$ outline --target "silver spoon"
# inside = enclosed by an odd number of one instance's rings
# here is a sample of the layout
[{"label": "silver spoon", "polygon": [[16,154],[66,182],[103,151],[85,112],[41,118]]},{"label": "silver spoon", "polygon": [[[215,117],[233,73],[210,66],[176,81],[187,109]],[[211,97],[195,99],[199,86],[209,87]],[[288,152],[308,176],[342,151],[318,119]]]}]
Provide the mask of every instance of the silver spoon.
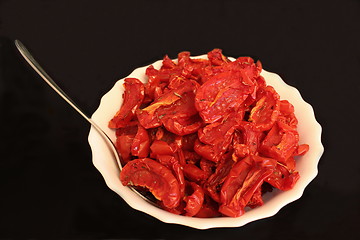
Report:
[{"label": "silver spoon", "polygon": [[[108,146],[111,150],[116,160],[118,168],[121,172],[122,167],[119,155],[114,144],[108,135],[89,117],[85,114],[67,94],[63,91],[45,71],[40,65],[33,57],[23,44],[19,40],[15,40],[15,44],[18,50],[24,58],[29,64],[43,79],[49,85],[71,106],[83,117],[92,125],[105,141]],[[134,192],[145,200],[153,205],[157,206],[157,204],[152,200],[150,196],[145,196],[139,192],[135,189],[133,187],[129,186]]]}]

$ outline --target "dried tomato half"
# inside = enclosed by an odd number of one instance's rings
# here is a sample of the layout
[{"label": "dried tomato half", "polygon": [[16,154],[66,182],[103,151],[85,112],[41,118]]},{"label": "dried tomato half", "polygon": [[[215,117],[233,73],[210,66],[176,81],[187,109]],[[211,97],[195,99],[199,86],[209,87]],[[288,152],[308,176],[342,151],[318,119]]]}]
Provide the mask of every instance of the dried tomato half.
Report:
[{"label": "dried tomato half", "polygon": [[230,154],[225,154],[220,161],[215,171],[207,180],[204,184],[204,188],[205,188],[207,193],[214,201],[218,202],[222,201],[220,199],[220,193],[221,187],[227,176],[234,164],[234,162],[232,159]]},{"label": "dried tomato half", "polygon": [[228,116],[231,112],[235,112],[239,111],[243,102],[247,97],[253,90],[254,85],[248,85],[249,83],[244,83],[244,79],[249,78],[243,72],[239,71],[225,71],[217,74],[213,76],[200,87],[196,93],[195,102],[196,109],[198,110],[201,117],[205,123],[212,123],[222,119]]},{"label": "dried tomato half", "polygon": [[220,195],[220,202],[224,204],[229,204],[232,199],[236,193],[238,189],[242,186],[253,164],[253,162],[249,156],[237,162],[231,169],[227,175],[225,180],[221,188]]},{"label": "dried tomato half", "polygon": [[138,127],[137,132],[133,140],[131,147],[131,154],[140,158],[144,158],[148,156],[149,155],[150,147],[150,139],[148,133],[145,128],[144,128],[140,125],[136,126]]},{"label": "dried tomato half", "polygon": [[288,168],[284,165],[278,164],[272,174],[268,176],[269,177],[264,180],[270,184],[274,187],[279,189],[283,191],[286,191],[292,189],[300,177],[299,173],[297,171],[293,172],[290,172]]},{"label": "dried tomato half", "polygon": [[280,103],[279,96],[272,87],[268,86],[259,90],[257,94],[258,99],[254,107],[252,109],[248,121],[254,123],[256,128],[260,131],[265,131],[270,129],[278,118],[280,107]]},{"label": "dried tomato half", "polygon": [[154,102],[147,107],[137,112],[137,117],[141,125],[147,129],[161,126],[163,124],[165,128],[169,131],[182,136],[183,135],[189,134],[197,131],[202,125],[200,118],[196,118],[197,112],[194,105],[195,92],[198,87],[197,83],[193,81],[187,81],[182,85],[175,89],[170,90],[166,93],[165,93]]},{"label": "dried tomato half", "polygon": [[276,159],[285,165],[288,158],[289,159],[295,152],[298,148],[299,136],[298,132],[281,122],[277,121],[269,132],[265,138],[261,143],[260,152],[266,156]]},{"label": "dried tomato half", "polygon": [[204,190],[197,184],[193,182],[187,182],[188,187],[192,188],[191,189],[191,194],[188,195],[184,197],[184,201],[186,202],[186,207],[184,208],[186,212],[185,216],[193,216],[197,214],[200,210],[203,204],[204,200]]},{"label": "dried tomato half", "polygon": [[144,84],[135,78],[126,78],[124,81],[124,86],[125,90],[123,96],[123,103],[119,111],[115,115],[108,123],[109,128],[119,128],[127,126],[130,121],[134,118],[136,111],[142,103],[144,98]]},{"label": "dried tomato half", "polygon": [[212,65],[219,66],[230,62],[230,60],[222,54],[222,50],[220,49],[214,49],[207,54],[208,58]]},{"label": "dried tomato half", "polygon": [[163,165],[172,170],[173,175],[175,176],[178,181],[180,190],[180,195],[181,199],[184,195],[185,193],[185,179],[183,169],[179,161],[176,157],[169,155],[157,155],[156,159]]},{"label": "dried tomato half", "polygon": [[148,158],[144,158],[142,159],[136,159],[128,162],[123,168],[120,174],[120,179],[123,185],[127,185],[136,186],[146,187],[158,200],[162,201],[165,207],[169,208],[173,208],[177,207],[180,203],[180,191],[179,184],[177,180],[169,169],[160,163]]},{"label": "dried tomato half", "polygon": [[257,192],[263,183],[265,179],[271,175],[273,171],[274,171],[272,167],[261,167],[256,165],[250,169],[247,174],[245,178],[243,178],[243,174],[240,174],[241,177],[234,180],[237,184],[234,186],[238,185],[241,180],[243,181],[240,188],[238,188],[232,198],[230,198],[230,201],[224,202],[220,205],[219,210],[223,215],[234,217],[238,217],[244,214],[244,209],[248,204],[255,192]]},{"label": "dried tomato half", "polygon": [[128,126],[123,128],[117,129],[116,134],[117,138],[115,144],[118,152],[121,157],[121,160],[123,164],[125,164],[131,159],[131,155],[133,143],[136,135],[138,127],[136,125],[134,126]]}]

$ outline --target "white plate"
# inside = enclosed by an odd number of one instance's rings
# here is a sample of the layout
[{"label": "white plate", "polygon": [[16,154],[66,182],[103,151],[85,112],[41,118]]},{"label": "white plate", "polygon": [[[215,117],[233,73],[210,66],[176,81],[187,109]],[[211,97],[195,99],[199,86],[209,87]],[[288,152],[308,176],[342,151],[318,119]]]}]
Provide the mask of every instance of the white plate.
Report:
[{"label": "white plate", "polygon": [[[248,210],[245,214],[237,218],[222,217],[216,218],[198,218],[176,215],[156,207],[146,202],[127,187],[122,185],[119,178],[119,172],[111,153],[101,137],[94,128],[90,129],[88,140],[92,150],[93,164],[100,172],[104,178],[108,187],[114,191],[119,195],[133,208],[146,213],[164,222],[179,224],[200,229],[205,229],[219,227],[239,227],[256,220],[272,216],[278,212],[283,207],[301,197],[306,186],[314,179],[318,172],[317,167],[320,158],[324,150],[321,140],[321,127],[315,118],[313,109],[310,104],[305,102],[297,89],[286,84],[277,74],[268,72],[264,70],[260,73],[265,79],[267,84],[273,86],[279,94],[281,99],[286,99],[295,106],[295,113],[298,119],[298,131],[300,135],[300,144],[305,143],[309,144],[310,149],[305,155],[297,158],[297,169],[301,176],[293,189],[284,192],[276,190],[270,193],[266,193],[263,198],[265,202],[263,206]],[[111,90],[102,97],[99,107],[91,117],[110,137],[114,141],[116,140],[115,131],[108,128],[108,122],[115,114],[119,109],[122,103],[123,85],[123,79],[120,79]],[[148,66],[135,69],[128,77],[134,77],[146,83],[145,70]],[[159,69],[162,63],[162,59],[152,64],[155,68]],[[206,55],[192,57],[195,58],[206,58]]]}]

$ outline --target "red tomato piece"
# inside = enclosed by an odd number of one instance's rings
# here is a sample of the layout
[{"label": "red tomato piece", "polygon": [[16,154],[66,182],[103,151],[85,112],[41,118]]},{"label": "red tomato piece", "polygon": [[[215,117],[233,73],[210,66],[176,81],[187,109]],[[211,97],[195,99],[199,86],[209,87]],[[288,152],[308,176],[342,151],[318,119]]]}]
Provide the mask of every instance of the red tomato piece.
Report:
[{"label": "red tomato piece", "polygon": [[[199,130],[198,133],[199,140],[206,145],[197,142],[195,145],[194,150],[201,156],[207,159],[215,162],[219,161],[221,157],[227,150],[232,141],[233,134],[238,123],[238,118],[242,119],[242,113],[235,113],[237,114],[232,114],[226,119],[222,122],[218,122],[210,124]],[[241,117],[237,117],[240,115]]]},{"label": "red tomato piece", "polygon": [[222,186],[220,195],[221,199],[221,204],[219,211],[225,215],[235,217],[241,216],[244,212],[245,207],[253,197],[256,191],[261,191],[261,186],[263,182],[274,170],[276,166],[276,160],[261,157],[252,155],[254,156],[249,156],[240,161],[237,162],[230,171],[227,177]]},{"label": "red tomato piece", "polygon": [[217,202],[213,201],[210,197],[205,194],[204,199],[203,205],[202,205],[200,210],[199,211],[195,216],[195,217],[202,218],[212,218],[221,216],[221,215],[218,210],[218,206]]},{"label": "red tomato piece", "polygon": [[235,153],[237,156],[238,157],[243,158],[249,155],[250,153],[250,147],[248,145],[242,144],[237,144],[232,147],[234,147]]},{"label": "red tomato piece", "polygon": [[143,158],[148,157],[150,149],[150,139],[148,133],[145,128],[144,128],[140,125],[138,125],[138,129],[136,134],[133,140],[131,147],[131,154],[140,158]]},{"label": "red tomato piece", "polygon": [[199,115],[195,115],[190,117],[178,118],[173,118],[176,116],[172,116],[168,115],[169,116],[165,118],[161,121],[166,129],[180,136],[182,136],[196,132],[203,124],[198,116]]},{"label": "red tomato piece", "polygon": [[204,184],[204,187],[209,195],[214,201],[219,202],[220,202],[220,190],[221,186],[225,180],[225,179],[230,171],[234,164],[234,162],[232,159],[230,154],[225,154],[220,161],[219,164],[216,168],[215,173],[212,174],[207,180]]},{"label": "red tomato piece", "polygon": [[247,206],[251,208],[255,208],[259,206],[262,206],[264,203],[262,197],[262,188],[260,187],[258,187],[255,191],[253,195],[247,205]]},{"label": "red tomato piece", "polygon": [[131,147],[135,136],[127,135],[122,135],[118,137],[117,137],[115,145],[121,157],[121,160],[122,164],[126,164],[130,159],[131,155]]},{"label": "red tomato piece", "polygon": [[210,66],[210,61],[206,59],[194,59],[190,58],[190,53],[188,52],[182,52],[178,54],[178,65],[181,69],[182,70],[181,75],[186,78],[195,80],[199,82],[201,82],[202,76],[208,66]]},{"label": "red tomato piece", "polygon": [[124,166],[120,174],[120,179],[123,185],[129,185],[145,187],[159,200],[163,203],[165,207],[169,208],[173,208],[177,207],[180,203],[180,193],[179,184],[177,180],[169,169],[161,164],[151,159],[147,158],[141,159],[136,159],[129,162]]},{"label": "red tomato piece", "polygon": [[197,133],[192,133],[194,134],[190,134],[183,136],[182,135],[181,142],[181,148],[186,151],[194,151],[194,146],[195,142],[198,137]]},{"label": "red tomato piece", "polygon": [[203,124],[201,119],[198,114],[194,104],[195,95],[194,91],[183,93],[185,94],[181,95],[181,99],[172,105],[170,106],[159,109],[158,114],[161,114],[161,121],[165,128],[169,131],[180,136],[182,136],[196,132]]},{"label": "red tomato piece", "polygon": [[230,62],[230,60],[222,54],[222,50],[220,49],[214,49],[207,54],[208,58],[212,65],[219,66]]},{"label": "red tomato piece", "polygon": [[150,115],[154,115],[153,114],[159,107],[163,106],[167,106],[171,105],[175,102],[181,98],[181,94],[184,92],[177,93],[176,91],[171,91],[166,93],[165,93],[158,98],[157,100],[147,107],[141,110],[142,112],[146,112]]},{"label": "red tomato piece", "polygon": [[290,104],[287,100],[283,100],[281,101],[280,102],[280,113],[278,119],[278,121],[283,123],[284,124],[285,124],[291,128],[293,128],[295,131],[297,127],[298,121],[294,113],[294,108],[292,104]]},{"label": "red tomato piece", "polygon": [[185,212],[186,210],[186,216],[193,216],[197,214],[200,210],[203,204],[204,200],[204,192],[202,188],[200,186],[193,182],[187,182],[187,185],[191,188],[191,192],[193,192],[187,196],[184,197],[184,201],[186,202]]},{"label": "red tomato piece", "polygon": [[146,70],[146,74],[148,78],[148,82],[145,86],[145,91],[149,101],[153,101],[157,99],[156,93],[160,91],[160,92],[164,92],[163,91],[170,79],[174,74],[179,74],[181,73],[181,69],[179,69],[166,55],[163,60],[163,64],[167,65],[165,66],[167,67],[161,67],[160,71],[156,69],[151,65]]},{"label": "red tomato piece", "polygon": [[292,157],[290,157],[286,160],[284,165],[288,168],[289,171],[295,171],[296,163],[295,159],[292,155]]},{"label": "red tomato piece", "polygon": [[181,198],[184,196],[185,192],[185,179],[184,175],[183,170],[179,162],[174,156],[168,155],[157,155],[157,160],[163,165],[172,170],[173,175],[175,176],[179,183],[180,192],[180,196]]},{"label": "red tomato piece", "polygon": [[259,148],[263,138],[264,138],[264,132],[260,131],[256,128],[255,124],[246,121],[242,121],[239,125],[238,131],[239,129],[242,135],[243,142],[239,142],[242,144],[245,144],[249,149],[250,154],[255,155]]},{"label": "red tomato piece", "polygon": [[294,156],[301,156],[305,154],[306,154],[306,151],[307,153],[309,149],[309,145],[307,144],[301,144],[301,146],[300,144],[294,154]]},{"label": "red tomato piece", "polygon": [[215,163],[204,158],[203,157],[200,161],[200,167],[206,174],[207,178],[214,173],[215,165]]},{"label": "red tomato piece", "polygon": [[280,109],[280,105],[279,96],[272,87],[268,86],[265,88],[259,90],[257,94],[259,98],[255,105],[252,109],[248,121],[254,123],[256,128],[260,131],[266,131],[270,129],[273,125],[277,119],[279,114]]},{"label": "red tomato piece", "polygon": [[299,173],[297,171],[293,172],[290,172],[284,165],[278,164],[275,168],[274,172],[268,177],[265,181],[272,185],[274,187],[279,189],[283,191],[286,191],[292,189],[300,177]]},{"label": "red tomato piece", "polygon": [[177,150],[172,147],[166,142],[159,140],[154,140],[150,147],[152,154],[152,155],[156,156],[157,155],[171,155],[175,153],[176,151]]},{"label": "red tomato piece", "polygon": [[191,181],[196,182],[198,182],[206,180],[207,176],[206,172],[199,168],[193,164],[189,163],[191,164],[188,164],[184,165],[183,170],[186,178]]},{"label": "red tomato piece", "polygon": [[235,111],[235,112],[239,111],[242,103],[253,90],[254,84],[250,85],[244,83],[244,79],[249,77],[243,73],[239,71],[233,72],[224,72],[214,75],[201,86],[196,93],[195,102],[196,109],[198,110],[201,117],[205,123],[212,123],[222,119],[227,116],[232,112]]},{"label": "red tomato piece", "polygon": [[[200,141],[206,144],[212,145],[216,145],[220,143],[226,141],[226,142],[230,141],[224,139],[231,139],[233,133],[238,124],[235,117],[236,115],[232,114],[229,118],[222,122],[216,122],[208,125],[198,131],[198,136]],[[226,144],[230,144],[230,142]]]},{"label": "red tomato piece", "polygon": [[210,160],[214,162],[218,162],[221,157],[221,155],[220,157],[217,151],[216,153],[213,147],[214,146],[204,144],[202,143],[197,139],[195,142],[194,147],[195,152],[205,159]]},{"label": "red tomato piece", "polygon": [[257,189],[260,188],[263,182],[268,176],[272,174],[273,169],[269,168],[265,168],[253,167],[249,172],[241,188],[239,188],[229,203],[223,203],[219,208],[219,212],[227,216],[234,217],[238,217],[244,214],[244,209]]},{"label": "red tomato piece", "polygon": [[167,87],[169,88],[167,89],[174,89],[178,88],[187,81],[188,81],[188,79],[180,75],[175,75],[175,74],[170,77],[169,83]]},{"label": "red tomato piece", "polygon": [[131,158],[131,151],[133,143],[134,140],[137,133],[137,128],[139,128],[135,125],[136,126],[130,126],[122,128],[117,129],[116,134],[117,138],[115,144],[118,152],[121,158],[121,163],[126,164]]},{"label": "red tomato piece", "polygon": [[250,170],[253,165],[253,162],[249,156],[237,162],[231,169],[227,175],[225,180],[221,188],[220,195],[220,202],[224,204],[229,204],[230,202],[233,198],[237,191],[243,184]]},{"label": "red tomato piece", "polygon": [[192,81],[188,81],[179,87],[179,88],[171,90],[161,96],[153,103],[147,107],[137,112],[137,117],[141,125],[147,129],[157,127],[163,125],[170,131],[180,135],[186,135],[196,131],[201,125],[200,121],[194,123],[194,117],[197,113],[194,104],[194,100],[195,92],[198,86],[196,82]]},{"label": "red tomato piece", "polygon": [[280,112],[284,115],[288,115],[294,113],[294,106],[286,100],[281,100],[280,103]]},{"label": "red tomato piece", "polygon": [[178,66],[167,56],[169,55],[165,55],[163,59],[161,70],[168,69],[174,69]]},{"label": "red tomato piece", "polygon": [[286,160],[290,158],[294,153],[297,149],[298,146],[299,136],[297,132],[281,122],[277,122],[269,132],[263,141],[260,148],[260,152],[266,156],[268,156],[278,160],[279,161],[284,164],[286,164]]},{"label": "red tomato piece", "polygon": [[183,201],[180,202],[179,206],[178,206],[175,208],[168,208],[165,206],[164,205],[161,201],[158,201],[157,203],[159,206],[160,207],[165,210],[171,213],[178,215],[184,215],[185,213],[185,212],[184,208],[186,207],[186,203]]},{"label": "red tomato piece", "polygon": [[189,151],[184,151],[183,149],[183,154],[185,159],[187,163],[195,164],[199,162],[201,158],[202,157],[195,152]]},{"label": "red tomato piece", "polygon": [[124,99],[121,108],[109,122],[109,128],[117,128],[126,127],[131,120],[135,117],[136,110],[139,108],[143,101],[144,97],[144,84],[137,79],[133,78],[126,78],[124,82],[124,86],[125,90],[123,96]]}]

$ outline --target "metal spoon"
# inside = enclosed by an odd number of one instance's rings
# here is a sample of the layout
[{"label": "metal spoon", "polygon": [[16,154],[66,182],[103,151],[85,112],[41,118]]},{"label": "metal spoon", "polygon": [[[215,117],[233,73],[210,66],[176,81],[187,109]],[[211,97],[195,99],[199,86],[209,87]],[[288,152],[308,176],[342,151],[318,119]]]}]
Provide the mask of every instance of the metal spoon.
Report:
[{"label": "metal spoon", "polygon": [[[23,44],[19,40],[15,40],[15,44],[18,50],[24,58],[29,64],[43,79],[49,85],[71,106],[83,117],[92,125],[105,141],[111,150],[116,160],[118,168],[121,172],[122,167],[119,155],[114,144],[110,138],[91,118],[86,115],[68,95],[63,91],[45,71],[40,65],[33,57]],[[158,206],[150,196],[145,196],[145,193],[141,193],[136,190],[133,187],[129,186],[134,192],[145,200],[153,205]]]}]

